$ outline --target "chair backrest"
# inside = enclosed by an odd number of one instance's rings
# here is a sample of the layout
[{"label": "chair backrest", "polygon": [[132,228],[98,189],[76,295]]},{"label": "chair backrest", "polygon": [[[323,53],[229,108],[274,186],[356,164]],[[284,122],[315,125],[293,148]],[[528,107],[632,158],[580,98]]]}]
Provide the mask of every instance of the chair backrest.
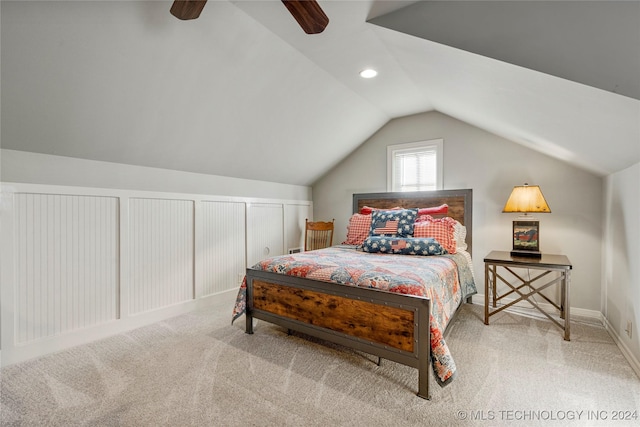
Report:
[{"label": "chair backrest", "polygon": [[307,251],[325,248],[332,245],[334,226],[334,219],[330,222],[325,222],[321,221],[311,222],[306,219],[305,234],[305,239],[304,250]]}]

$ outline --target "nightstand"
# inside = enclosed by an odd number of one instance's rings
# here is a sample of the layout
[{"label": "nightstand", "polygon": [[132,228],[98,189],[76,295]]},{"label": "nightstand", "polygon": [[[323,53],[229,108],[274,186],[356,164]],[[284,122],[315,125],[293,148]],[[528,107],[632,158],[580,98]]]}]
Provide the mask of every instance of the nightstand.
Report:
[{"label": "nightstand", "polygon": [[[542,254],[541,258],[513,257],[509,251],[493,251],[484,258],[485,268],[485,310],[484,323],[488,325],[491,316],[521,301],[527,301],[535,308],[548,318],[564,332],[564,339],[570,341],[570,328],[569,297],[571,264],[568,258],[563,255]],[[531,297],[538,295],[558,310],[563,323],[555,319]],[[556,284],[560,284],[561,298],[560,306],[540,292]],[[539,273],[532,278],[525,279],[515,272],[515,268],[539,270]],[[501,295],[497,295],[496,290],[498,280],[511,289]],[[510,295],[515,296],[519,297],[497,308],[497,303],[502,299]],[[508,272],[514,278],[518,280],[514,285],[504,278],[504,272]],[[553,273],[558,271],[559,275],[553,275]],[[542,278],[548,280],[543,283]]]}]

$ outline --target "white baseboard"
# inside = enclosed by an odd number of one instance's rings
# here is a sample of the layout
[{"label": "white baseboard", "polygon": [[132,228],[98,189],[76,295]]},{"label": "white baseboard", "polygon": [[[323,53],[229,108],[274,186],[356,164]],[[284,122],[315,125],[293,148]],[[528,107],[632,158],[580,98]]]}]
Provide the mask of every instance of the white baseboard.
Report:
[{"label": "white baseboard", "polygon": [[[594,310],[570,307],[570,313],[571,321],[585,323],[604,327],[616,344],[638,377],[640,378],[640,363],[618,335],[615,330],[601,312]],[[536,309],[526,302],[522,302],[503,310],[506,312],[548,321],[548,319]],[[477,294],[472,297],[473,304],[483,306],[484,308],[484,294]],[[551,304],[545,303],[537,304],[546,311],[551,311],[556,309]],[[514,300],[505,298],[503,305],[507,304]]]},{"label": "white baseboard", "polygon": [[640,363],[626,345],[606,318],[605,319],[603,315],[603,323],[605,328],[614,341],[617,345],[621,351],[623,355],[627,360],[640,380]]},{"label": "white baseboard", "polygon": [[232,289],[215,294],[161,308],[137,315],[86,328],[79,329],[55,336],[33,341],[28,344],[13,346],[4,350],[4,358],[0,359],[2,367],[7,366],[68,349],[81,345],[86,344],[118,334],[123,333],[177,316],[202,309],[216,309],[223,304],[228,309],[230,322],[233,308],[232,302],[237,294],[237,289]]}]

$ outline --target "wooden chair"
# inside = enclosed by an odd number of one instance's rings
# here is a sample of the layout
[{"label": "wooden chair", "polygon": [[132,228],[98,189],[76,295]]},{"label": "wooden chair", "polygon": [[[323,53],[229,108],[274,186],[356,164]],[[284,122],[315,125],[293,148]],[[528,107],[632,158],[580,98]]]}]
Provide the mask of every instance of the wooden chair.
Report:
[{"label": "wooden chair", "polygon": [[304,250],[307,251],[330,247],[332,244],[334,228],[334,219],[330,222],[316,221],[318,222],[311,222],[307,219],[305,219],[305,241]]}]

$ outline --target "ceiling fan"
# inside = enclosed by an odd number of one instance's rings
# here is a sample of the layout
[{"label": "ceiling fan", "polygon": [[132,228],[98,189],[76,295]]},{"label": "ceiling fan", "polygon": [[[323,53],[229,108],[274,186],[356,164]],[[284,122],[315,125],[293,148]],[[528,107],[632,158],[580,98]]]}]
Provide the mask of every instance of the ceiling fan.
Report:
[{"label": "ceiling fan", "polygon": [[[327,16],[315,0],[281,0],[306,34],[317,34],[322,32],[328,24],[329,20]],[[170,13],[179,19],[184,20],[189,20],[198,18],[205,5],[208,0],[175,0],[171,6]]]}]

